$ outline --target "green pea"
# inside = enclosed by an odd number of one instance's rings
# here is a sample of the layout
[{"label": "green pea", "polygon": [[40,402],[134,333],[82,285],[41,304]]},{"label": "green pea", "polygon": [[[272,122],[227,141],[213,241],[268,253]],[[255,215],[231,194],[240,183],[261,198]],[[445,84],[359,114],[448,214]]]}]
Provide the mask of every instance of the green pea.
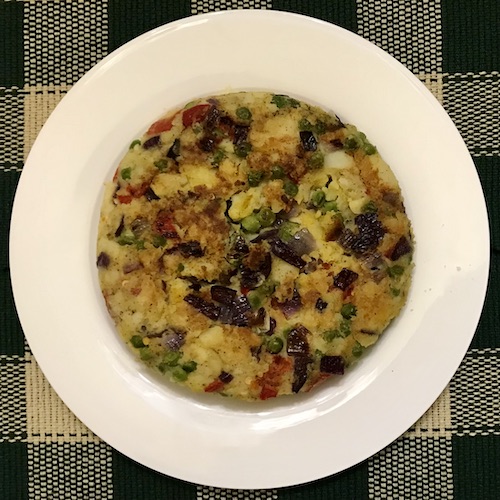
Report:
[{"label": "green pea", "polygon": [[363,150],[367,155],[371,155],[375,154],[377,150],[375,146],[368,142],[363,145]]},{"label": "green pea", "polygon": [[359,142],[358,138],[355,136],[348,136],[344,141],[344,149],[349,150],[353,150],[358,149],[360,145]]},{"label": "green pea", "polygon": [[328,342],[330,342],[337,338],[342,338],[344,337],[338,329],[331,329],[333,330],[328,330],[323,333],[323,335],[324,339]]},{"label": "green pea", "polygon": [[248,183],[251,187],[255,187],[259,185],[263,178],[265,174],[261,171],[250,171],[248,174]]},{"label": "green pea", "polygon": [[152,239],[152,243],[155,248],[157,248],[165,246],[167,241],[166,237],[165,237],[162,235],[153,235]]},{"label": "green pea", "polygon": [[367,212],[376,212],[378,211],[378,207],[377,206],[373,200],[371,200],[365,204],[362,208],[362,212],[366,213]]},{"label": "green pea", "polygon": [[131,179],[131,171],[132,171],[131,167],[128,167],[121,170],[121,177],[124,181],[125,180]]},{"label": "green pea", "polygon": [[280,352],[283,348],[284,343],[282,339],[281,338],[276,336],[272,336],[267,342],[266,347],[268,351],[272,354],[276,354]]},{"label": "green pea", "polygon": [[308,119],[304,118],[302,118],[299,122],[298,127],[299,125],[299,130],[304,131],[312,131],[313,129],[313,127],[311,123]]},{"label": "green pea", "polygon": [[140,358],[144,361],[148,361],[148,360],[152,359],[153,355],[149,348],[147,347],[141,347],[140,349],[139,347],[139,352]]},{"label": "green pea", "polygon": [[284,190],[287,195],[287,196],[292,197],[296,196],[298,192],[298,186],[290,180],[287,179],[284,183]]},{"label": "green pea", "polygon": [[318,120],[314,126],[314,130],[318,136],[326,132],[326,124],[323,122],[319,120]]},{"label": "green pea", "polygon": [[262,227],[268,227],[272,225],[275,221],[276,220],[276,216],[272,210],[268,208],[263,208],[257,213],[257,217]]},{"label": "green pea", "polygon": [[136,348],[140,348],[145,347],[142,337],[139,335],[135,335],[131,337],[130,342],[132,346]]},{"label": "green pea", "polygon": [[177,267],[177,272],[179,273],[183,272],[185,268],[184,264],[180,263],[179,263]]},{"label": "green pea", "polygon": [[241,158],[246,158],[252,149],[252,145],[250,143],[246,142],[241,142],[241,143],[235,146],[234,151],[237,156]]},{"label": "green pea", "polygon": [[365,348],[358,342],[356,342],[352,349],[352,355],[355,357],[360,357],[362,354]]},{"label": "green pea", "polygon": [[133,141],[132,142],[129,147],[130,150],[134,148],[137,145],[141,145],[141,141],[138,139],[137,139]]},{"label": "green pea", "polygon": [[196,370],[197,368],[197,362],[193,360],[191,360],[187,362],[183,364],[182,363],[182,368],[185,372],[190,373]]},{"label": "green pea", "polygon": [[285,242],[287,242],[291,240],[300,227],[298,223],[297,223],[289,221],[285,222],[280,226],[278,234],[279,238]]},{"label": "green pea", "polygon": [[214,154],[212,160],[212,164],[215,165],[219,165],[226,155],[224,151],[221,149],[217,149]]},{"label": "green pea", "polygon": [[312,193],[311,200],[311,202],[314,207],[319,208],[325,203],[325,195],[324,191],[320,190],[317,190]]},{"label": "green pea", "polygon": [[282,108],[289,107],[296,108],[300,106],[300,102],[286,95],[273,95],[271,102],[277,106],[278,108]]},{"label": "green pea", "polygon": [[251,119],[252,115],[252,114],[248,108],[246,107],[238,107],[236,111],[236,115],[239,119],[247,121]]},{"label": "green pea", "polygon": [[323,212],[334,211],[338,211],[338,207],[335,201],[326,201],[323,206],[322,209]]},{"label": "green pea", "polygon": [[136,240],[135,243],[135,245],[138,250],[142,250],[145,249],[145,241],[143,240]]},{"label": "green pea", "polygon": [[349,319],[356,315],[357,311],[357,309],[355,305],[351,303],[347,303],[342,305],[340,312],[342,316],[346,319]]},{"label": "green pea", "polygon": [[284,169],[279,165],[274,165],[271,170],[271,179],[280,179],[284,178],[285,174]]},{"label": "green pea", "polygon": [[392,296],[397,297],[400,295],[400,290],[395,288],[390,288]]},{"label": "green pea", "polygon": [[155,167],[161,172],[165,172],[168,168],[168,161],[165,159],[161,159],[154,162]]},{"label": "green pea", "polygon": [[351,334],[351,321],[347,319],[343,319],[345,320],[342,320],[339,327],[339,331],[342,337],[346,337]]},{"label": "green pea", "polygon": [[307,163],[308,163],[309,168],[314,169],[318,169],[324,166],[324,156],[322,152],[320,151],[315,151],[309,158]]},{"label": "green pea", "polygon": [[262,297],[258,290],[252,290],[247,294],[247,298],[249,302],[252,309],[257,309],[261,306],[262,302]]},{"label": "green pea", "polygon": [[241,226],[242,226],[244,230],[250,233],[256,233],[261,229],[261,225],[259,221],[259,220],[255,214],[251,214],[243,219],[241,222]]},{"label": "green pea", "polygon": [[186,381],[188,377],[188,374],[182,367],[178,366],[173,369],[171,373],[173,378],[177,381],[180,382]]},{"label": "green pea", "polygon": [[172,367],[177,366],[179,361],[182,356],[182,353],[178,351],[168,351],[164,356],[162,360],[162,364],[163,363],[167,366]]},{"label": "green pea", "polygon": [[392,278],[395,278],[402,275],[404,271],[404,269],[402,266],[398,265],[396,265],[389,267],[387,270],[388,275]]},{"label": "green pea", "polygon": [[136,238],[134,234],[130,230],[126,230],[121,233],[121,234],[117,239],[118,244],[122,246],[128,245],[132,245],[136,242]]}]

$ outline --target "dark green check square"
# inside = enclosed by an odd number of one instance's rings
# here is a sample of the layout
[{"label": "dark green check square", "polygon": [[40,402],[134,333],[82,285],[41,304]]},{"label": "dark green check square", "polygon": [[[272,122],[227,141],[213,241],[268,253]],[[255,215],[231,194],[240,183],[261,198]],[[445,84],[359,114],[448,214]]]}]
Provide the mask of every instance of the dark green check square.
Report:
[{"label": "dark green check square", "polygon": [[8,251],[10,222],[13,198],[20,177],[20,173],[12,170],[10,171],[0,171],[0,199],[2,202],[0,205],[0,325],[2,325],[0,332],[0,354],[17,355],[23,356],[24,352],[24,336],[18,319],[13,300],[9,268],[9,258]]},{"label": "dark green check square", "polygon": [[143,0],[139,2],[136,0],[109,0],[108,5],[108,51],[110,52],[139,35],[166,23],[191,15],[191,2],[186,0],[180,0],[173,2],[169,2],[162,0]]},{"label": "dark green check square", "polygon": [[28,479],[27,475],[28,459],[27,447],[26,443],[5,443],[0,443],[0,498],[3,500],[23,500],[28,498]]},{"label": "dark green check square", "polygon": [[0,4],[0,86],[9,87],[14,86],[21,87],[24,85],[23,28],[23,2],[2,2]]},{"label": "dark green check square", "polygon": [[[114,500],[149,500],[164,499],[191,500],[196,498],[196,488],[194,485],[160,474],[137,463],[114,450],[113,451],[113,486]],[[165,450],[166,453],[176,453],[176,450]]]},{"label": "dark green check square", "polygon": [[[356,0],[337,0],[333,2],[330,0],[318,0],[314,1],[304,0],[273,0],[272,5],[274,10],[280,10],[303,14],[330,22],[336,24],[353,32],[357,32],[357,19],[356,15],[357,9],[357,4]],[[319,46],[317,50],[322,50]]]},{"label": "dark green check square", "polygon": [[498,500],[500,491],[500,436],[490,435],[492,436],[471,436],[453,437],[453,466],[454,500]]},{"label": "dark green check square", "polygon": [[354,467],[336,475],[308,484],[291,488],[280,489],[278,496],[279,500],[308,500],[312,499],[319,500],[342,499],[361,499],[368,498],[368,461]]},{"label": "dark green check square", "polygon": [[441,0],[442,22],[443,71],[451,73],[479,72],[484,71],[488,72],[500,70],[500,2],[496,0]]}]

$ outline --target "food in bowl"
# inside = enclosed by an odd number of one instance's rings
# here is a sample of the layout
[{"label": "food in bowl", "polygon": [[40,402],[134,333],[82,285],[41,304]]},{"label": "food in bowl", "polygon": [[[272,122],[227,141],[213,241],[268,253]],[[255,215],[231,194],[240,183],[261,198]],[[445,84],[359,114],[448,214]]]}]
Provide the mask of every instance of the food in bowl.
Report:
[{"label": "food in bowl", "polygon": [[342,375],[380,336],[404,306],[411,281],[414,240],[397,179],[368,138],[353,125],[344,124],[336,115],[286,95],[263,92],[237,92],[197,100],[155,121],[141,138],[133,141],[105,190],[100,217],[97,246],[97,263],[102,294],[120,335],[141,360],[170,379],[196,391],[254,401],[309,391],[326,378]]}]

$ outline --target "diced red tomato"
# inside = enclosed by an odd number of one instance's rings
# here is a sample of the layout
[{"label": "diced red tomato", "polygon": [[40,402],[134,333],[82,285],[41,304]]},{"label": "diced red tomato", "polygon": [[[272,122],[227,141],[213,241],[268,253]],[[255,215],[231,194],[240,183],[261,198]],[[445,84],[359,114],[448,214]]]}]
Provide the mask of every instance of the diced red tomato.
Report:
[{"label": "diced red tomato", "polygon": [[277,390],[270,386],[266,385],[265,384],[262,388],[259,396],[261,400],[266,400],[277,396],[278,393]]},{"label": "diced red tomato", "polygon": [[207,393],[219,391],[225,384],[218,378],[209,384],[204,388],[204,392],[208,392]]},{"label": "diced red tomato", "polygon": [[210,107],[210,104],[200,104],[187,109],[183,113],[182,120],[185,127],[190,126],[203,120],[207,114]]},{"label": "diced red tomato", "polygon": [[176,229],[173,223],[172,217],[168,213],[164,212],[160,212],[157,217],[155,223],[155,228],[158,233],[168,238],[178,238],[178,234]]},{"label": "diced red tomato", "polygon": [[125,204],[130,204],[133,198],[131,195],[117,195],[117,199],[118,199],[120,203]]},{"label": "diced red tomato", "polygon": [[173,125],[173,121],[177,113],[170,117],[164,118],[157,121],[151,125],[147,132],[148,135],[154,135],[171,130]]}]

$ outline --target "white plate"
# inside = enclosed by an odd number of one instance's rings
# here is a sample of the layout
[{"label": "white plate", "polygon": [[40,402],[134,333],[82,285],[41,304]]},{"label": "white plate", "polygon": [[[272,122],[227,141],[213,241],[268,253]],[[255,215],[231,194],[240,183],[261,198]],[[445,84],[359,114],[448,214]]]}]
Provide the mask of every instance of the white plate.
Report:
[{"label": "white plate", "polygon": [[[356,35],[329,24],[301,16],[269,11],[235,11],[193,17],[158,28],[132,41],[103,60],[75,85],[47,121],[31,152],[20,181],[13,211],[10,248],[13,285],[18,311],[28,342],[44,373],[64,402],[89,428],[116,449],[140,463],[171,476],[196,483],[229,488],[268,488],[299,484],[337,473],[367,458],[389,444],[414,423],[436,399],[455,372],[475,332],[485,293],[489,264],[489,237],[485,204],[475,169],[464,143],[440,105],[414,76],[387,54]],[[414,282],[406,309],[369,354],[338,382],[327,384],[307,395],[252,405],[212,397],[193,396],[159,381],[132,358],[117,336],[102,301],[96,275],[95,240],[103,183],[111,177],[128,144],[162,113],[197,96],[239,89],[259,89],[287,93],[336,111],[343,120],[354,123],[366,133],[392,167],[400,181],[417,240]]]}]

